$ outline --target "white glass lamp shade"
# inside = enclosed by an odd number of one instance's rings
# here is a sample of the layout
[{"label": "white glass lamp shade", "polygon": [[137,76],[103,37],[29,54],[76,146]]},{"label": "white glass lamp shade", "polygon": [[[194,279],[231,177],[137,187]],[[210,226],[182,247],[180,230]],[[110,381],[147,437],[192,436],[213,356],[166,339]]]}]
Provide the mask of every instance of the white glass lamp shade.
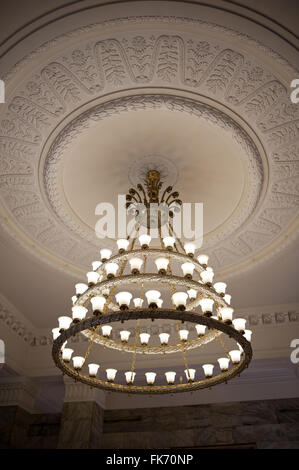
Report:
[{"label": "white glass lamp shade", "polygon": [[125,239],[120,239],[118,240],[117,241],[117,245],[120,252],[123,252],[127,250],[129,245],[129,240]]},{"label": "white glass lamp shade", "polygon": [[52,330],[53,339],[54,341],[59,337],[60,333],[60,328],[58,327],[54,328]]},{"label": "white glass lamp shade", "polygon": [[170,335],[167,333],[160,333],[159,336],[161,344],[162,345],[167,345],[169,340]]},{"label": "white glass lamp shade", "polygon": [[214,365],[210,364],[206,364],[202,366],[204,371],[205,376],[208,378],[212,377],[213,373]]},{"label": "white glass lamp shade", "polygon": [[102,264],[102,262],[100,261],[96,261],[92,262],[92,267],[95,272]]},{"label": "white glass lamp shade", "polygon": [[121,309],[128,309],[132,298],[133,297],[131,293],[129,292],[124,291],[117,293],[115,296],[117,302]]},{"label": "white glass lamp shade", "polygon": [[112,278],[115,277],[119,268],[118,264],[113,262],[110,262],[106,264],[105,267],[106,274],[108,278]]},{"label": "white glass lamp shade", "polygon": [[163,240],[164,245],[167,249],[171,250],[174,248],[175,240],[175,239],[176,238],[168,236],[170,237],[164,237]]},{"label": "white glass lamp shade", "polygon": [[72,317],[74,322],[83,321],[81,320],[85,319],[88,309],[83,306],[76,306],[76,305],[72,307]]},{"label": "white glass lamp shade", "polygon": [[73,360],[73,365],[74,369],[79,370],[83,367],[85,358],[80,356],[75,356],[71,359]]},{"label": "white glass lamp shade", "polygon": [[185,310],[186,306],[186,303],[188,298],[188,294],[184,292],[175,292],[172,296],[172,301],[174,305],[177,309],[184,310]]},{"label": "white glass lamp shade", "polygon": [[99,312],[103,312],[104,307],[106,302],[106,298],[104,296],[100,295],[96,296],[94,296],[91,300],[92,308],[94,313]]},{"label": "white glass lamp shade", "polygon": [[185,329],[181,329],[180,331],[179,329],[179,336],[181,341],[187,341],[189,333],[189,331]]},{"label": "white glass lamp shade", "polygon": [[229,307],[223,307],[219,309],[219,312],[221,316],[222,321],[229,324],[232,322],[233,314],[233,308]]},{"label": "white glass lamp shade", "polygon": [[201,280],[202,278],[203,283],[211,286],[213,281],[214,273],[212,270],[207,270],[207,269],[203,271],[200,274]]},{"label": "white glass lamp shade", "polygon": [[75,295],[71,297],[72,302],[73,306],[76,302],[78,298],[77,295]]},{"label": "white glass lamp shade", "polygon": [[112,328],[110,325],[104,325],[100,328],[102,329],[102,333],[104,337],[109,338],[110,334],[111,334]]},{"label": "white glass lamp shade", "polygon": [[83,283],[77,283],[75,286],[76,295],[82,295],[88,288],[87,284]]},{"label": "white glass lamp shade", "polygon": [[242,318],[237,318],[232,321],[234,327],[238,332],[243,333],[245,332],[246,322],[246,320]]},{"label": "white glass lamp shade", "polygon": [[134,381],[136,374],[135,372],[129,371],[124,373],[125,375],[126,380],[127,384],[132,384]]},{"label": "white glass lamp shade", "polygon": [[192,256],[194,256],[195,251],[196,247],[195,244],[191,243],[187,243],[184,245],[184,249],[187,255]]},{"label": "white glass lamp shade", "polygon": [[145,293],[149,307],[153,308],[157,308],[158,307],[158,303],[157,300],[160,298],[161,294],[159,291],[155,290],[150,290]]},{"label": "white glass lamp shade", "polygon": [[184,370],[187,380],[190,381],[194,381],[195,377],[196,370],[194,369],[186,369]]},{"label": "white glass lamp shade", "polygon": [[206,326],[205,325],[197,324],[195,326],[196,331],[198,336],[202,336],[204,335],[206,330]]},{"label": "white glass lamp shade", "polygon": [[230,357],[233,364],[238,364],[240,362],[241,358],[241,352],[238,348],[238,350],[233,350],[229,352]]},{"label": "white glass lamp shade", "polygon": [[157,299],[157,304],[158,308],[161,308],[163,304],[163,299],[159,298],[161,299]]},{"label": "white glass lamp shade", "polygon": [[222,357],[224,358],[220,358],[216,361],[218,361],[219,365],[220,368],[223,372],[228,370],[230,359],[226,357]]},{"label": "white glass lamp shade", "polygon": [[145,372],[146,380],[148,385],[153,385],[155,381],[156,375],[156,373],[154,372],[147,372],[146,374]]},{"label": "white glass lamp shade", "polygon": [[187,292],[190,300],[195,300],[197,297],[197,291],[194,289],[189,289]]},{"label": "white glass lamp shade", "polygon": [[139,258],[135,257],[129,260],[130,265],[132,274],[136,274],[140,273],[140,270],[143,264],[143,260]]},{"label": "white glass lamp shade", "polygon": [[143,299],[141,298],[134,298],[133,301],[135,308],[141,308],[143,303]]},{"label": "white glass lamp shade", "polygon": [[62,316],[58,318],[59,328],[61,330],[65,330],[69,328],[73,320],[70,317],[66,316]]},{"label": "white glass lamp shade", "polygon": [[209,258],[207,255],[203,254],[202,254],[198,256],[197,259],[200,264],[205,267],[206,266],[207,266]]},{"label": "white glass lamp shade", "polygon": [[129,339],[131,332],[126,330],[124,330],[120,331],[120,333],[121,341],[127,343]]},{"label": "white glass lamp shade", "polygon": [[93,364],[88,364],[89,374],[90,377],[96,377],[96,376],[98,372],[98,370],[100,366],[97,364],[95,364],[91,363]]},{"label": "white glass lamp shade", "polygon": [[181,268],[183,272],[184,277],[191,279],[193,275],[194,269],[195,267],[193,263],[187,262],[183,264],[182,263]]},{"label": "white glass lamp shade", "polygon": [[224,296],[225,295],[226,287],[227,287],[226,283],[222,282],[218,282],[214,284],[214,288],[217,293]]},{"label": "white glass lamp shade", "polygon": [[149,341],[150,337],[150,334],[146,333],[142,333],[138,336],[140,337],[140,341],[142,345],[147,345]]},{"label": "white glass lamp shade", "polygon": [[166,379],[168,384],[174,384],[175,380],[176,372],[170,371],[169,371],[165,373]]},{"label": "white glass lamp shade", "polygon": [[245,329],[244,335],[245,339],[249,342],[251,342],[252,335],[252,331],[248,329]]},{"label": "white glass lamp shade", "polygon": [[66,362],[70,362],[71,358],[72,355],[74,351],[70,348],[64,348],[62,351],[62,359]]},{"label": "white glass lamp shade", "polygon": [[151,236],[150,236],[146,234],[143,234],[139,236],[139,242],[142,248],[148,248],[149,245],[151,241]]},{"label": "white glass lamp shade", "polygon": [[96,271],[89,271],[91,272],[87,272],[86,277],[87,275],[88,284],[89,286],[94,285],[98,282],[100,276],[99,275]]},{"label": "white glass lamp shade", "polygon": [[225,302],[229,305],[230,305],[231,301],[231,295],[229,294],[225,294],[224,297]]},{"label": "white glass lamp shade", "polygon": [[166,258],[164,257],[160,257],[156,259],[155,262],[157,269],[160,274],[166,274],[168,268],[169,262],[170,261]]},{"label": "white glass lamp shade", "polygon": [[117,371],[116,369],[108,368],[110,369],[106,369],[106,373],[108,382],[113,382],[115,378]]},{"label": "white glass lamp shade", "polygon": [[112,251],[109,249],[101,249],[100,252],[102,262],[104,262],[108,260],[111,256],[112,255]]},{"label": "white glass lamp shade", "polygon": [[209,315],[211,316],[213,310],[214,300],[209,298],[204,298],[199,301],[199,305],[201,306],[202,311],[205,315]]}]

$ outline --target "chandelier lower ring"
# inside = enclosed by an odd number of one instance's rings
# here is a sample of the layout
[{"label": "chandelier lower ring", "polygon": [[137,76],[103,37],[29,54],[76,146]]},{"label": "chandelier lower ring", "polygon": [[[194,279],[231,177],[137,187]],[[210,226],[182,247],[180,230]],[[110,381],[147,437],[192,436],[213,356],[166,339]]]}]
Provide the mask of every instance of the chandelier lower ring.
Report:
[{"label": "chandelier lower ring", "polygon": [[[142,309],[138,310],[129,310],[121,312],[120,311],[86,319],[72,326],[60,334],[57,339],[53,342],[52,354],[55,364],[61,369],[63,373],[82,383],[105,390],[125,393],[144,394],[154,395],[159,394],[187,392],[211,387],[221,383],[226,382],[239,375],[249,364],[252,358],[252,350],[250,342],[247,341],[244,336],[231,326],[216,320],[188,311],[180,312],[176,310],[168,309],[151,310],[149,309]],[[243,350],[240,362],[230,369],[215,376],[198,381],[169,385],[136,385],[132,384],[128,385],[105,381],[85,375],[79,371],[74,370],[69,364],[63,361],[61,353],[63,344],[71,337],[87,329],[93,329],[100,325],[131,319],[153,319],[182,320],[188,322],[201,324],[221,332],[236,340],[241,346]]]}]

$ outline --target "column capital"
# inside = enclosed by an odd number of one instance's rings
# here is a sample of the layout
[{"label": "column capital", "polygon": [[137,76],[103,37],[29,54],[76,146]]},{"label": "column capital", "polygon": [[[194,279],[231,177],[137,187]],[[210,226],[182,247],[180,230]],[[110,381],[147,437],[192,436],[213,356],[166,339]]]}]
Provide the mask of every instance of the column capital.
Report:
[{"label": "column capital", "polygon": [[89,402],[93,401],[97,403],[101,408],[105,409],[106,401],[106,392],[98,389],[94,387],[90,387],[87,385],[80,382],[77,382],[73,379],[69,377],[65,376],[64,378],[65,390],[65,395],[64,402]]}]

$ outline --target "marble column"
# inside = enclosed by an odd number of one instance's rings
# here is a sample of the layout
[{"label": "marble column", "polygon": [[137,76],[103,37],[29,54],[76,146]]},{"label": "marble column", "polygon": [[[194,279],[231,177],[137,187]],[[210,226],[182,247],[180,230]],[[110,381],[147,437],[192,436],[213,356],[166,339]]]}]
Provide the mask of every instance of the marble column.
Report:
[{"label": "marble column", "polygon": [[62,415],[58,446],[61,449],[100,449],[102,444],[103,422],[103,418],[105,402],[105,392],[89,387],[84,384],[75,382],[71,379],[65,377],[65,396]]}]

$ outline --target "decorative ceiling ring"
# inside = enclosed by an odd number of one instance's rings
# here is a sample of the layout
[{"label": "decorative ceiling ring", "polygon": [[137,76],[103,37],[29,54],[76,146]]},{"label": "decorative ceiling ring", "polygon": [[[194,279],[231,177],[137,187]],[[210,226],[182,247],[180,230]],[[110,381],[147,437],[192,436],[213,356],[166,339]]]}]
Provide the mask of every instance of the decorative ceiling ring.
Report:
[{"label": "decorative ceiling ring", "polygon": [[[143,394],[160,394],[175,393],[191,391],[202,389],[226,382],[240,374],[250,363],[252,356],[252,350],[250,342],[247,341],[243,335],[230,326],[213,319],[189,312],[179,312],[175,310],[170,310],[162,309],[158,312],[148,309],[138,311],[132,310],[104,315],[97,317],[89,318],[72,326],[60,334],[57,339],[53,342],[52,355],[55,364],[61,369],[63,373],[75,379],[80,379],[81,382],[91,386],[110,391]],[[132,319],[158,319],[162,319],[186,321],[193,323],[197,323],[220,331],[235,340],[242,347],[243,351],[240,362],[227,371],[212,377],[199,381],[194,381],[190,383],[176,384],[170,386],[154,385],[139,386],[132,384],[128,385],[113,383],[90,377],[80,372],[75,371],[69,364],[62,360],[61,350],[65,341],[86,329],[94,328],[100,325]]]}]

